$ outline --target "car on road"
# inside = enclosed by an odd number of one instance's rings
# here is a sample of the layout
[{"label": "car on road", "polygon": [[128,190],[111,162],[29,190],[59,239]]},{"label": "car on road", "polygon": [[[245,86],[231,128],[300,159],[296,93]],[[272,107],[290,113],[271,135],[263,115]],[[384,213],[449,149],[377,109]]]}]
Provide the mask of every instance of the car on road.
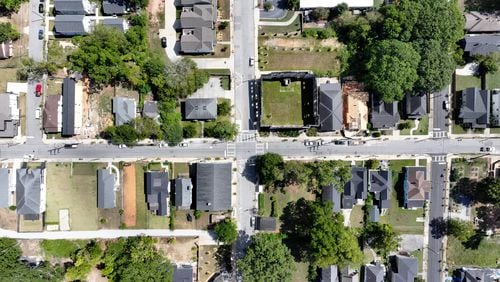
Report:
[{"label": "car on road", "polygon": [[255,59],[253,58],[255,57],[250,57],[249,60],[249,66],[254,66]]},{"label": "car on road", "polygon": [[36,119],[40,119],[41,113],[41,108],[36,108],[35,113],[35,117]]},{"label": "car on road", "polygon": [[252,216],[250,222],[250,226],[253,227],[255,226],[255,220],[256,220],[254,216]]},{"label": "car on road", "polygon": [[306,140],[304,143],[305,146],[314,146],[315,144],[315,142],[314,141],[310,141]]},{"label": "car on road", "polygon": [[180,142],[179,147],[187,147],[190,145],[188,143],[184,142],[182,143],[181,144]]},{"label": "car on road", "polygon": [[126,148],[128,147],[124,144],[119,144],[118,147],[121,148]]},{"label": "car on road", "polygon": [[65,143],[64,148],[71,148],[73,149],[78,148],[78,143],[72,143],[68,144],[66,144]]},{"label": "car on road", "polygon": [[43,30],[40,29],[38,33],[38,39],[41,40],[43,39],[43,34],[44,34]]},{"label": "car on road", "polygon": [[495,147],[489,146],[484,146],[486,147],[481,147],[480,150],[482,152],[495,152]]},{"label": "car on road", "polygon": [[167,46],[167,41],[166,37],[162,37],[161,40],[161,44],[162,48],[166,48]]},{"label": "car on road", "polygon": [[41,2],[38,7],[38,10],[40,14],[43,14],[44,12],[44,6]]},{"label": "car on road", "polygon": [[449,101],[443,101],[443,109],[447,111],[451,110],[450,109],[450,106]]},{"label": "car on road", "polygon": [[41,83],[37,83],[35,87],[35,94],[38,98],[42,93],[42,85]]},{"label": "car on road", "polygon": [[334,143],[336,145],[346,145],[348,144],[346,140],[335,140]]}]

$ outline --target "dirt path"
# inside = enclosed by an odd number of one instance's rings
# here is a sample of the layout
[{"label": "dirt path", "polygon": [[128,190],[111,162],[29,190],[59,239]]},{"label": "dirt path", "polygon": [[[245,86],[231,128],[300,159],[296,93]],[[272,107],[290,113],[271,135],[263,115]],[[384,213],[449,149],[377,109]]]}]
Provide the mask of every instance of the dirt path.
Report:
[{"label": "dirt path", "polygon": [[161,12],[163,12],[164,6],[165,5],[163,0],[150,0],[147,9],[150,23],[154,25],[157,24],[159,24],[158,14]]},{"label": "dirt path", "polygon": [[134,165],[127,165],[129,166],[124,166],[123,171],[123,180],[124,202],[124,224],[127,226],[136,226],[136,174]]},{"label": "dirt path", "polygon": [[327,39],[323,40],[317,40],[308,38],[302,39],[304,38],[271,38],[264,41],[265,46],[273,47],[294,48],[298,48],[321,47],[329,47],[336,48],[340,46],[339,42],[334,38]]}]

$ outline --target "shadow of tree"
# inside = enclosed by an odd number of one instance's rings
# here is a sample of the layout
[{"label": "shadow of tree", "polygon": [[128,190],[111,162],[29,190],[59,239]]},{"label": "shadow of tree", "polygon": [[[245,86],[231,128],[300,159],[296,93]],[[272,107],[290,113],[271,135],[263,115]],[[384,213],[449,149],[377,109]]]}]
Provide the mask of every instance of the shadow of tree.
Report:
[{"label": "shadow of tree", "polygon": [[479,246],[483,238],[484,234],[477,232],[472,236],[466,241],[461,244],[467,249],[478,249]]},{"label": "shadow of tree", "polygon": [[447,222],[441,217],[437,218],[435,218],[430,221],[429,225],[431,230],[431,234],[433,238],[438,239],[442,238],[446,233],[447,231]]}]

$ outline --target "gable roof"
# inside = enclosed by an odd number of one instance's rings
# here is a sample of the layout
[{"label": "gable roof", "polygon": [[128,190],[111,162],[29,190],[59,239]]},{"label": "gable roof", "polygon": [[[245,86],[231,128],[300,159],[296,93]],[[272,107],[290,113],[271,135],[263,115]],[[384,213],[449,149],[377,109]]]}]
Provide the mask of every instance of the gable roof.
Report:
[{"label": "gable roof", "polygon": [[9,168],[0,168],[0,208],[5,208],[9,206],[9,199],[10,195],[9,188],[10,181],[9,172],[10,172]]},{"label": "gable roof", "polygon": [[500,52],[500,34],[493,34],[489,35],[465,35],[465,46],[464,51],[469,53],[470,56],[479,55],[488,55],[494,52]]},{"label": "gable roof", "polygon": [[213,98],[192,98],[186,100],[184,104],[185,120],[206,120],[215,119],[217,116],[217,99]]},{"label": "gable roof", "polygon": [[124,124],[136,118],[136,103],[135,99],[122,97],[114,97],[113,100],[113,112],[115,115],[115,125],[119,126]]},{"label": "gable roof", "polygon": [[459,270],[460,276],[460,282],[498,282],[500,279],[500,269],[496,269],[488,268],[484,269],[474,268],[468,268],[464,267]]},{"label": "gable roof", "polygon": [[362,167],[351,167],[351,179],[345,184],[344,188],[344,192],[342,196],[342,208],[351,209],[357,199],[366,199],[367,195],[367,187],[368,183],[367,178],[368,178],[367,173],[367,169]]},{"label": "gable roof", "polygon": [[190,207],[192,203],[192,198],[193,186],[192,182],[190,178],[179,178],[181,177],[175,179],[175,206],[181,208],[190,209]]},{"label": "gable roof", "polygon": [[215,30],[205,27],[196,27],[198,28],[184,29],[183,28],[180,42],[181,44],[181,52],[186,53],[208,53],[213,52],[215,44],[216,39],[216,34]]},{"label": "gable roof", "polygon": [[394,128],[400,120],[400,116],[398,110],[398,103],[397,101],[390,103],[383,102],[382,100],[378,100],[372,96],[372,105],[370,114],[372,126],[377,129],[383,129]]},{"label": "gable roof", "polygon": [[16,170],[16,208],[17,214],[24,215],[39,215],[41,211],[41,177],[42,171],[40,168],[34,169],[23,168]]},{"label": "gable roof", "polygon": [[102,3],[103,13],[106,15],[120,15],[127,14],[128,12],[128,2],[124,0],[104,0]]},{"label": "gable roof", "polygon": [[196,209],[203,211],[226,211],[231,209],[231,199],[232,195],[231,190],[231,163],[197,163],[196,166]]},{"label": "gable roof", "polygon": [[173,280],[175,282],[190,282],[194,281],[193,278],[193,266],[191,265],[185,265],[177,266],[179,265],[174,265]]},{"label": "gable roof", "polygon": [[391,281],[396,282],[413,282],[418,272],[418,263],[416,257],[411,257],[399,255],[395,255],[393,258],[395,265],[392,266],[391,275]]},{"label": "gable roof", "polygon": [[11,93],[0,94],[0,137],[4,137],[11,138],[18,135],[19,118],[18,99],[18,95]]},{"label": "gable roof", "polygon": [[421,93],[415,94],[407,93],[405,97],[405,113],[408,118],[410,118],[415,119],[420,118],[427,114],[427,96],[425,93]]},{"label": "gable roof", "polygon": [[60,119],[59,115],[60,111],[59,110],[62,105],[62,96],[58,94],[59,95],[47,95],[45,99],[45,105],[43,113],[43,125],[45,132],[50,133],[55,133],[60,131],[59,123],[63,122],[58,119]]},{"label": "gable roof", "polygon": [[157,119],[159,116],[157,101],[145,101],[144,103],[143,110],[142,112],[144,117],[148,117],[153,119]]},{"label": "gable roof", "polygon": [[256,229],[262,231],[276,231],[277,223],[277,221],[275,217],[257,217],[256,222]]},{"label": "gable roof", "polygon": [[464,13],[466,21],[465,26],[467,33],[496,33],[500,32],[500,17],[493,14],[488,14],[482,13],[475,11],[467,12]]},{"label": "gable roof", "polygon": [[55,22],[54,26],[56,35],[57,34],[70,36],[77,35],[81,35],[86,34],[89,30],[89,19],[82,15],[55,15]]},{"label": "gable roof", "polygon": [[321,269],[321,282],[339,282],[338,271],[337,265],[331,265],[327,267]]},{"label": "gable roof", "polygon": [[490,109],[490,94],[488,90],[479,90],[479,88],[468,88],[462,91],[462,100],[460,112],[459,117],[464,124],[469,124],[473,128],[485,128],[489,125]]},{"label": "gable roof", "polygon": [[169,176],[168,172],[161,172],[156,171],[152,172],[146,172],[146,182],[145,180],[147,198],[148,206],[149,210],[156,211],[156,214],[162,216],[169,214],[168,198],[170,189]]},{"label": "gable roof", "polygon": [[320,131],[328,131],[341,130],[343,127],[343,97],[341,89],[341,85],[338,83],[327,83],[319,85],[319,107],[320,127]]},{"label": "gable roof", "polygon": [[389,208],[390,204],[390,197],[392,189],[392,174],[390,170],[388,171],[383,170],[373,171],[373,169],[370,173],[370,187],[369,191],[375,193],[375,198],[378,202],[378,208],[383,209]]},{"label": "gable roof", "polygon": [[385,270],[383,265],[379,264],[368,264],[364,266],[365,273],[364,271],[364,282],[383,282],[384,280],[384,274]]},{"label": "gable roof", "polygon": [[67,77],[63,81],[63,103],[62,108],[63,106],[62,117],[62,136],[70,136],[75,135],[75,90],[76,84],[75,80]]},{"label": "gable roof", "polygon": [[116,202],[116,196],[114,188],[115,186],[115,175],[107,169],[103,168],[97,170],[97,207],[103,209],[108,209],[115,208]]},{"label": "gable roof", "polygon": [[95,14],[94,10],[96,5],[92,5],[88,0],[54,0],[54,9],[56,15],[78,15]]},{"label": "gable roof", "polygon": [[341,210],[341,193],[334,188],[333,184],[330,184],[332,185],[322,187],[322,200],[325,201],[329,201],[332,203],[333,207],[333,212],[340,212]]},{"label": "gable roof", "polygon": [[180,17],[180,24],[182,29],[189,28],[206,27],[211,29],[214,27],[214,23],[217,19],[217,12],[215,9],[214,5],[208,4],[209,5],[204,4],[200,5],[195,5],[191,7],[183,7]]},{"label": "gable roof", "polygon": [[405,205],[408,208],[423,207],[425,200],[429,199],[431,184],[429,180],[426,180],[426,167],[406,167],[405,170],[404,191]]},{"label": "gable roof", "polygon": [[120,31],[122,32],[126,32],[128,30],[129,26],[127,21],[123,18],[105,18],[101,21],[103,25],[108,27],[115,28]]}]

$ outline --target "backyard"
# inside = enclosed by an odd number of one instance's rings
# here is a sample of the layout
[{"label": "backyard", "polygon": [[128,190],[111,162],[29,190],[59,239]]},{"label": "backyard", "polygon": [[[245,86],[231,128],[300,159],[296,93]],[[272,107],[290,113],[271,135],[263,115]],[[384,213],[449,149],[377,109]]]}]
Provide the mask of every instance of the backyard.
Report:
[{"label": "backyard", "polygon": [[262,81],[262,88],[263,112],[262,123],[265,125],[274,125],[278,126],[283,125],[303,125],[302,115],[301,92],[301,81],[296,81],[292,82],[287,86],[282,86],[281,81]]},{"label": "backyard", "polygon": [[287,186],[281,190],[271,191],[264,191],[264,199],[263,210],[259,210],[259,214],[263,216],[269,216],[273,213],[272,208],[272,200],[274,199],[276,202],[276,209],[275,213],[279,219],[282,214],[284,209],[288,203],[296,201],[301,198],[305,198],[307,200],[314,200],[316,195],[311,192],[307,191],[307,189],[303,187],[297,186]]},{"label": "backyard", "polygon": [[500,238],[482,238],[478,245],[467,248],[457,239],[452,236],[448,236],[447,253],[447,262],[452,268],[465,266],[470,267],[498,267],[498,261],[500,258]]}]

